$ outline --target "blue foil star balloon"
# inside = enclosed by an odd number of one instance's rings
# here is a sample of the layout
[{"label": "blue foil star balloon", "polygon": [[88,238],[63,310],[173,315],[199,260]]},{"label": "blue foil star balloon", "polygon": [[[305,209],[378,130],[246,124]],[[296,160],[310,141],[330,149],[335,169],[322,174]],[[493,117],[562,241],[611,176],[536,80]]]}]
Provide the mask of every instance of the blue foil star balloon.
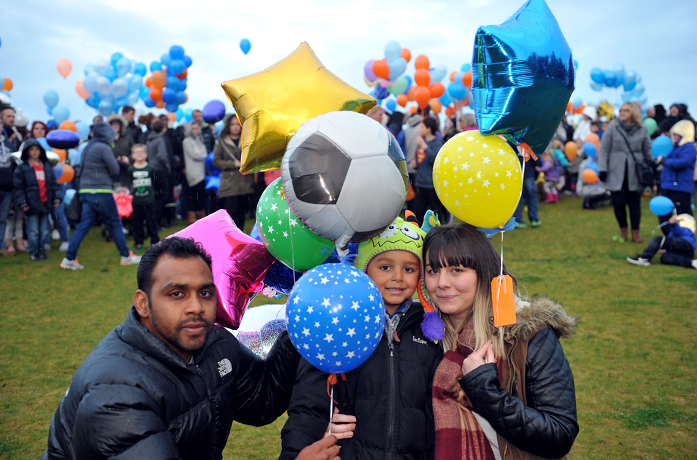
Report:
[{"label": "blue foil star balloon", "polygon": [[501,25],[481,26],[476,33],[472,63],[472,91],[475,113],[481,134],[505,134],[520,144],[526,144],[537,154],[543,153],[560,123],[573,90],[575,77],[572,53],[554,16],[544,0],[529,0],[515,13]]},{"label": "blue foil star balloon", "polygon": [[348,372],[359,366],[373,353],[379,342],[384,331],[385,309],[380,292],[371,279],[364,273],[350,265],[329,263],[321,265],[310,270],[297,281],[288,299],[286,310],[289,335],[293,344],[303,358],[321,371],[338,374]]}]

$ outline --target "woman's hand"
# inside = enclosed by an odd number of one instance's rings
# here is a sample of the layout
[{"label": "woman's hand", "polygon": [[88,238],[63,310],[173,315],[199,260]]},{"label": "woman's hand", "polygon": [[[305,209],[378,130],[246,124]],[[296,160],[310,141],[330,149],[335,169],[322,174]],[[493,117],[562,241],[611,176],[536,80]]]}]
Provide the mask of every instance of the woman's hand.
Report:
[{"label": "woman's hand", "polygon": [[240,161],[236,160],[235,161],[235,168],[238,168],[238,170],[241,166],[242,165]]},{"label": "woman's hand", "polygon": [[353,437],[353,433],[355,429],[356,416],[340,414],[338,408],[335,407],[331,423],[328,426],[323,437],[329,436],[331,431],[331,436],[334,436],[338,439],[344,439]]},{"label": "woman's hand", "polygon": [[462,366],[463,371],[463,375],[465,375],[482,365],[495,362],[495,359],[491,340],[488,340],[484,346],[470,354],[470,356],[465,359]]}]

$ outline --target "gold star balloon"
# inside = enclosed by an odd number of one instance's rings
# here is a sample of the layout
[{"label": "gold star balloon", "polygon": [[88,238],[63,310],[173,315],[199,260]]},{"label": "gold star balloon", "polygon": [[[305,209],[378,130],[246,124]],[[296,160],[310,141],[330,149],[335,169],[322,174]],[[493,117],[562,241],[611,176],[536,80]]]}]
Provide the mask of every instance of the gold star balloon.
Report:
[{"label": "gold star balloon", "polygon": [[436,193],[443,204],[455,217],[476,227],[491,228],[503,227],[516,210],[522,189],[522,171],[516,154],[506,141],[495,135],[484,136],[479,131],[471,130],[459,134],[450,139],[439,151],[433,167],[433,179]]},{"label": "gold star balloon", "polygon": [[295,132],[304,122],[322,114],[333,111],[353,111],[365,114],[376,104],[376,100],[348,85],[325,68],[307,43],[303,42],[292,54],[265,70],[245,77],[224,82],[222,86],[235,109],[244,130],[241,173],[247,173],[279,169],[288,142]]}]

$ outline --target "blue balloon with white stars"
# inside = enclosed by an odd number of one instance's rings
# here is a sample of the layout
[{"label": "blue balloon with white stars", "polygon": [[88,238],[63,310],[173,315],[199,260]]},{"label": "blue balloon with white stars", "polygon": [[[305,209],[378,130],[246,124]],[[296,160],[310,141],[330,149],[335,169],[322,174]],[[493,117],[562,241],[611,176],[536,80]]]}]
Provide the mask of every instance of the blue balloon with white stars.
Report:
[{"label": "blue balloon with white stars", "polygon": [[340,264],[323,264],[308,271],[297,282],[288,298],[286,310],[289,335],[294,346],[307,361],[321,371],[338,374],[348,372],[360,366],[375,350],[383,334],[385,321],[385,310],[383,301],[377,286],[366,274],[352,266]]}]

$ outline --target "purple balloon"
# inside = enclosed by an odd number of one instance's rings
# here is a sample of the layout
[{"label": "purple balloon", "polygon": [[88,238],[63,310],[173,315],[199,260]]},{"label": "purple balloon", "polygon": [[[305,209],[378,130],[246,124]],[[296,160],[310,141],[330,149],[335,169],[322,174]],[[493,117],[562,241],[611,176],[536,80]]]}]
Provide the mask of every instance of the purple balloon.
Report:
[{"label": "purple balloon", "polygon": [[225,107],[222,101],[216,100],[212,100],[205,104],[203,108],[202,113],[203,118],[206,122],[210,124],[215,123],[223,119],[225,115]]},{"label": "purple balloon", "polygon": [[375,60],[370,60],[365,64],[364,68],[364,72],[365,76],[371,83],[375,81],[378,77],[373,73],[372,67]]},{"label": "purple balloon", "polygon": [[50,147],[60,149],[68,149],[76,147],[79,143],[79,139],[78,135],[74,132],[69,130],[61,129],[49,132],[46,139]]}]

